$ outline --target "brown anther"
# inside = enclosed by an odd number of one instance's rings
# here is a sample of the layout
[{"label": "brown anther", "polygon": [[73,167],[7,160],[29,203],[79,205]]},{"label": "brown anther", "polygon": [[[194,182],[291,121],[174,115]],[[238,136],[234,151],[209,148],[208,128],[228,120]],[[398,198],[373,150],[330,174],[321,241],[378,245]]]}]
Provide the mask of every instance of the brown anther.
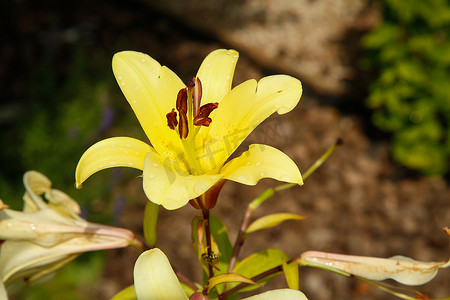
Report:
[{"label": "brown anther", "polygon": [[189,130],[188,127],[188,119],[185,111],[181,110],[179,110],[179,125],[178,130],[179,128],[179,134],[181,139],[186,138],[187,138]]},{"label": "brown anther", "polygon": [[212,121],[209,117],[210,113],[219,106],[217,102],[215,103],[209,103],[204,105],[200,107],[198,115],[194,116],[193,124],[197,126],[209,126]]},{"label": "brown anther", "polygon": [[175,109],[172,109],[172,111],[166,114],[167,121],[167,125],[168,125],[170,129],[174,130],[178,124],[177,117],[177,112],[176,114]]},{"label": "brown anther", "polygon": [[178,93],[176,103],[176,107],[179,112],[182,110],[185,112],[186,115],[187,111],[187,107],[188,93],[187,88],[182,88]]},{"label": "brown anther", "polygon": [[193,115],[196,116],[198,115],[200,107],[202,95],[202,86],[201,82],[199,78],[193,78],[194,86],[192,90],[193,110]]},{"label": "brown anther", "polygon": [[190,88],[194,87],[195,85],[195,81],[194,83],[195,78],[192,79],[194,80],[189,80],[186,84],[187,87]]},{"label": "brown anther", "polygon": [[212,119],[208,117],[206,117],[198,116],[194,118],[193,123],[194,125],[199,126],[204,126],[208,127],[212,121]]}]

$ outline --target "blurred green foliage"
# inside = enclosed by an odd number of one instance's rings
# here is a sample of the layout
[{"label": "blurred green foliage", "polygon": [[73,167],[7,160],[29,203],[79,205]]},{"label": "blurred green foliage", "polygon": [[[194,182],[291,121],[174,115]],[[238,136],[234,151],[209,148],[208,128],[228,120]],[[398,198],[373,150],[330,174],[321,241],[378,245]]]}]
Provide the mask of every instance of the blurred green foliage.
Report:
[{"label": "blurred green foliage", "polygon": [[374,111],[372,120],[376,126],[385,131],[392,133],[392,155],[397,162],[426,174],[443,175],[449,171],[450,153],[450,49],[450,0],[383,0],[383,19],[380,25],[367,34],[362,41],[366,51],[365,62],[367,66],[378,71],[378,76],[370,86],[368,104]]},{"label": "blurred green foliage", "polygon": [[[25,191],[22,181],[22,174],[28,170],[36,170],[44,174],[51,180],[54,187],[67,193],[79,203],[88,221],[106,224],[113,224],[115,210],[112,186],[119,181],[123,182],[136,174],[131,171],[122,176],[120,171],[106,170],[97,175],[81,190],[76,190],[74,186],[75,168],[80,157],[89,146],[107,136],[120,134],[130,135],[113,127],[126,127],[122,124],[134,122],[131,128],[131,134],[140,131],[139,123],[132,119],[133,115],[116,84],[110,67],[112,54],[80,46],[69,51],[64,58],[42,55],[34,69],[29,71],[32,75],[27,90],[27,100],[18,104],[19,108],[13,126],[2,132],[2,147],[0,147],[0,198],[13,209],[22,210],[22,197]],[[12,299],[74,299],[96,299],[85,294],[94,289],[104,267],[103,251],[84,254],[57,272],[54,279],[42,285],[36,284],[31,287],[18,286],[12,289]]]},{"label": "blurred green foliage", "polygon": [[0,174],[0,195],[13,209],[21,209],[22,204],[20,200],[24,190],[21,177],[25,171],[34,169],[48,176],[55,186],[73,196],[74,169],[79,158],[101,122],[102,110],[102,104],[98,100],[106,89],[105,83],[95,78],[100,74],[91,72],[92,67],[86,60],[86,53],[80,49],[67,59],[67,72],[62,75],[57,71],[58,62],[49,57],[43,57],[32,73],[31,83],[28,87],[28,101],[20,104],[19,111],[15,121],[15,126],[2,134],[3,145],[0,151],[0,156],[3,168]]}]

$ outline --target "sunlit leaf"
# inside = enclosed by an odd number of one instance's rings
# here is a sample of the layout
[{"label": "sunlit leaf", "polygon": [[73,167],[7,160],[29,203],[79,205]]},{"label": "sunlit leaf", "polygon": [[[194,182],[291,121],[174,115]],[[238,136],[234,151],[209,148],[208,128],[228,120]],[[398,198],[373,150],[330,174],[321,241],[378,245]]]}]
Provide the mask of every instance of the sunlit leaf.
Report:
[{"label": "sunlit leaf", "polygon": [[153,202],[149,201],[146,203],[144,215],[143,226],[144,237],[149,247],[154,247],[156,243],[157,239],[156,227],[159,213],[159,205],[153,203]]},{"label": "sunlit leaf", "polygon": [[305,217],[294,214],[288,213],[279,213],[275,214],[271,214],[260,218],[250,224],[246,231],[246,235],[256,231],[264,229],[273,227],[285,221],[290,220],[300,220],[305,219]]},{"label": "sunlit leaf", "polygon": [[[236,264],[233,273],[237,273],[249,278],[251,278],[264,272],[268,270],[282,265],[283,261],[289,260],[289,258],[282,250],[276,249],[267,249],[254,254],[253,254]],[[275,276],[277,274],[272,275],[267,277],[261,280],[256,281],[263,284]],[[240,291],[248,291],[254,289],[258,287],[252,286],[244,288]],[[236,286],[232,284],[230,287]]]},{"label": "sunlit leaf", "polygon": [[180,281],[181,286],[185,294],[189,297],[196,291],[194,290],[190,287],[190,286],[185,283]]},{"label": "sunlit leaf", "polygon": [[233,247],[230,241],[227,229],[220,219],[213,215],[210,215],[210,225],[211,233],[219,248],[221,255],[220,261],[229,261],[232,255]]},{"label": "sunlit leaf", "polygon": [[[230,241],[227,229],[220,219],[213,215],[210,215],[210,227],[211,233],[215,242],[217,243],[219,256],[218,262],[215,266],[216,268],[215,273],[216,275],[221,274],[227,272],[233,249],[232,245]],[[223,291],[224,286],[217,286],[218,293],[224,292]]]},{"label": "sunlit leaf", "polygon": [[247,283],[257,285],[259,284],[250,279],[242,275],[234,273],[223,273],[225,274],[220,274],[213,277],[209,279],[208,287],[207,289],[208,293],[218,284],[234,282]]},{"label": "sunlit leaf", "polygon": [[134,285],[132,285],[124,289],[114,296],[111,300],[137,300],[137,298],[135,290]]},{"label": "sunlit leaf", "polygon": [[299,267],[297,263],[293,262],[288,264],[287,262],[283,261],[283,271],[289,288],[291,289],[298,290],[299,288]]},{"label": "sunlit leaf", "polygon": [[446,228],[443,228],[443,230],[446,234],[450,236],[450,229],[448,227],[444,227]]}]

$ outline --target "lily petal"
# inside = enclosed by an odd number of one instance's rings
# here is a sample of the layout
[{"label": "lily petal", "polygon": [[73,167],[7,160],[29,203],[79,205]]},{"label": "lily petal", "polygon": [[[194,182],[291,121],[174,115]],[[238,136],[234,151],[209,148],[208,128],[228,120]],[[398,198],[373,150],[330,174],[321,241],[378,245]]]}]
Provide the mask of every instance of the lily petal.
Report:
[{"label": "lily petal", "polygon": [[4,286],[3,282],[0,282],[0,299],[3,299],[8,300],[8,297],[5,286]]},{"label": "lily petal", "polygon": [[[214,158],[218,165],[223,164],[226,160],[252,131],[257,126],[268,117],[275,112],[279,114],[284,114],[292,110],[299,102],[302,92],[301,82],[295,78],[285,75],[276,75],[262,78],[258,83],[254,80],[249,80],[237,86],[227,94],[220,104],[219,108],[212,112],[210,116],[212,120],[208,134],[208,140],[205,140],[205,144],[210,147],[210,153],[214,153]],[[222,148],[225,143],[225,149]]]},{"label": "lily petal", "polygon": [[83,182],[93,174],[101,170],[113,167],[130,167],[143,170],[144,166],[144,160],[147,153],[156,151],[153,148],[144,142],[133,138],[125,137],[115,137],[100,141],[93,145],[85,151],[77,165],[75,177],[76,181],[76,187],[81,188]]},{"label": "lily petal", "polygon": [[60,214],[70,218],[76,219],[80,218],[77,216],[81,214],[81,209],[78,203],[63,192],[55,189],[51,189],[45,193],[45,196],[48,201],[48,206]]},{"label": "lily petal", "polygon": [[32,212],[37,211],[46,207],[47,205],[40,195],[44,194],[51,189],[52,183],[47,177],[40,173],[36,171],[29,171],[24,174],[23,178],[23,182],[26,190],[27,191],[24,196],[24,205],[23,212]]},{"label": "lily petal", "polygon": [[[0,238],[1,242],[0,257],[0,279],[3,283],[8,284],[14,281],[23,279],[30,283],[52,273],[70,261],[83,252],[123,247],[130,245],[142,247],[141,242],[135,239],[133,233],[129,230],[88,222],[77,215],[79,208],[78,204],[66,194],[59,190],[51,189],[51,181],[41,173],[34,171],[27,171],[24,176],[24,183],[26,190],[24,197],[24,212],[9,209],[4,203],[0,201]],[[41,195],[45,195],[46,201]]]},{"label": "lily petal", "polygon": [[41,272],[47,269],[54,270],[54,266],[61,266],[61,262],[67,262],[84,252],[118,248],[125,247],[129,245],[128,241],[114,237],[90,235],[92,236],[83,236],[65,241],[51,247],[45,247],[26,241],[7,241],[2,245],[0,259],[0,274],[3,281],[7,284],[22,278],[26,278],[32,274],[36,275]]},{"label": "lily petal", "polygon": [[253,296],[243,299],[246,300],[267,300],[277,299],[298,300],[308,300],[306,296],[301,292],[297,290],[289,289],[280,289],[276,290],[273,290],[269,291]]},{"label": "lily petal", "polygon": [[239,57],[239,53],[234,50],[219,49],[212,52],[205,58],[200,67],[196,76],[201,80],[203,89],[202,96],[202,104],[209,103],[220,102],[231,89],[234,72],[237,61]]},{"label": "lily petal", "polygon": [[308,266],[317,267],[337,272],[347,276],[354,275],[371,280],[380,281],[391,278],[402,284],[409,285],[422,285],[432,280],[436,275],[439,269],[450,267],[450,259],[442,262],[425,262],[414,260],[410,258],[401,256],[396,256],[389,258],[383,258],[360,256],[345,255],[315,251],[308,251],[303,253],[298,261],[301,266]]},{"label": "lily petal", "polygon": [[149,56],[140,52],[128,51],[123,51],[114,55],[112,65],[114,74],[122,91],[138,119],[144,131],[155,149],[160,153],[167,153],[168,156],[175,155],[173,151],[180,152],[182,147],[178,134],[167,126],[166,114],[170,112],[175,105],[179,90],[186,86],[178,76],[165,66],[161,66],[158,62]]},{"label": "lily petal", "polygon": [[261,178],[272,178],[280,181],[302,185],[303,181],[299,170],[295,163],[285,154],[279,150],[270,146],[258,144],[251,144],[249,149],[240,156],[227,163],[220,171],[224,178],[248,185],[255,185]]},{"label": "lily petal", "polygon": [[159,248],[154,248],[141,254],[137,260],[134,269],[134,281],[137,298],[141,300],[151,299],[160,300],[166,299],[175,300],[183,300],[188,299],[183,290],[165,254]]},{"label": "lily petal", "polygon": [[213,175],[204,174],[196,176],[187,174],[181,167],[174,164],[174,162],[164,158],[160,155],[153,152],[149,152],[145,159],[143,174],[143,185],[146,196],[153,202],[161,205],[170,210],[176,209],[185,205],[188,201],[197,197],[204,193],[223,177],[217,174]]}]

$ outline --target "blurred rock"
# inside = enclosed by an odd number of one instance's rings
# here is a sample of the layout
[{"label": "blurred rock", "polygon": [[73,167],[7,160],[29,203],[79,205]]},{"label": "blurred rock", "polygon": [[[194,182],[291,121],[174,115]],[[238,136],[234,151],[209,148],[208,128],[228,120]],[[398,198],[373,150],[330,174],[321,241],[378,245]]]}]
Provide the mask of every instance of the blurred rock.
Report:
[{"label": "blurred rock", "polygon": [[164,13],[172,16],[189,27],[212,36],[248,55],[259,64],[270,69],[298,77],[309,86],[321,93],[340,95],[346,91],[346,82],[354,77],[351,66],[357,63],[355,56],[356,47],[349,51],[348,43],[356,31],[360,33],[373,27],[378,17],[377,10],[371,9],[367,0],[345,0],[341,1],[327,0],[266,0],[262,1],[220,0],[211,0],[207,1],[197,0],[186,1],[178,0],[159,1],[153,0],[141,0]]}]

